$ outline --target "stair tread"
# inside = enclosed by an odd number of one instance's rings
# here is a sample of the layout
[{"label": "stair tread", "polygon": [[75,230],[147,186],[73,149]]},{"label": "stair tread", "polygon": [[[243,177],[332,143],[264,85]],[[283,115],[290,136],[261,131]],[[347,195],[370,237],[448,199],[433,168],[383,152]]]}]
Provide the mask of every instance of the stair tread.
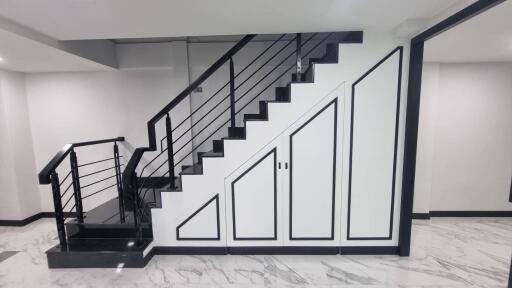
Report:
[{"label": "stair tread", "polygon": [[202,174],[202,165],[198,163],[195,163],[195,164],[188,167],[182,170],[181,175],[187,175]]},{"label": "stair tread", "polygon": [[258,114],[244,114],[244,121],[262,121],[267,120],[267,119],[266,115]]},{"label": "stair tread", "polygon": [[221,152],[209,151],[208,152],[204,152],[201,156],[202,157],[223,157],[224,155],[225,154]]}]

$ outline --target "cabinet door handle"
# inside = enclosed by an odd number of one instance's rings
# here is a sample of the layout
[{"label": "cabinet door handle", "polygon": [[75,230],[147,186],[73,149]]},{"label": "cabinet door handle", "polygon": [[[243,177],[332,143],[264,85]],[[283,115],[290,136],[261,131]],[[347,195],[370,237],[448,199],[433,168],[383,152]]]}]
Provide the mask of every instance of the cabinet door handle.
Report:
[{"label": "cabinet door handle", "polygon": [[288,162],[285,162],[285,169],[288,169]]},{"label": "cabinet door handle", "polygon": [[278,169],[281,169],[281,162],[278,162]]}]

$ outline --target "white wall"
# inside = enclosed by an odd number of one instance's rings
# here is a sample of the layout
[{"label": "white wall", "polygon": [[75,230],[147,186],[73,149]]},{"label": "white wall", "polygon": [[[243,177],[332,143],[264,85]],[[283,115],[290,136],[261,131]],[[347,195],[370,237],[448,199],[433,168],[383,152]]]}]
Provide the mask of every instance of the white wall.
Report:
[{"label": "white wall", "polygon": [[0,175],[0,219],[5,220],[21,220],[40,212],[40,203],[36,177],[36,168],[34,160],[34,153],[27,107],[27,100],[25,88],[25,79],[22,73],[4,71],[0,71]]},{"label": "white wall", "polygon": [[512,63],[478,63],[476,64],[426,64],[423,72],[422,95],[417,161],[417,175],[414,206],[414,213],[424,213],[428,211],[475,210],[512,210],[512,203],[508,202],[512,172],[512,80]]},{"label": "white wall", "polygon": [[[134,148],[148,146],[146,122],[188,85],[188,72],[186,60],[186,47],[184,42],[174,42],[170,43],[138,45],[134,44],[118,45],[121,70],[112,72],[31,73],[26,76],[28,103],[37,170],[39,171],[65,143],[124,136],[126,140],[121,146],[126,162]],[[81,148],[77,151],[79,164],[110,157],[112,152],[112,144],[106,144],[97,148]],[[41,211],[53,211],[53,207],[50,186],[41,186]],[[115,196],[115,190],[108,193],[96,196],[83,205],[87,210]],[[189,113],[190,105],[187,101],[172,113],[174,124]],[[164,135],[163,124],[161,120],[157,133],[158,140]],[[65,168],[59,175],[63,178],[69,169],[68,164],[64,163]],[[146,155],[146,160],[156,153]],[[162,158],[158,165],[166,159]]]}]

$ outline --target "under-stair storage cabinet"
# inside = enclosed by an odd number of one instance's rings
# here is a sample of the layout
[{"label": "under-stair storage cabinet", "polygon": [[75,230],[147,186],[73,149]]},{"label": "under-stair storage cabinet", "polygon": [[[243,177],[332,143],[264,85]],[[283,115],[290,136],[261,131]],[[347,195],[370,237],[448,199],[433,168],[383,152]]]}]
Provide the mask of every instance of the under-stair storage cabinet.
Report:
[{"label": "under-stair storage cabinet", "polygon": [[336,203],[340,197],[336,195],[336,169],[338,129],[337,119],[338,109],[338,98],[324,100],[314,107],[230,175],[225,180],[226,202],[227,246],[338,246],[336,231],[339,215],[336,211]]}]

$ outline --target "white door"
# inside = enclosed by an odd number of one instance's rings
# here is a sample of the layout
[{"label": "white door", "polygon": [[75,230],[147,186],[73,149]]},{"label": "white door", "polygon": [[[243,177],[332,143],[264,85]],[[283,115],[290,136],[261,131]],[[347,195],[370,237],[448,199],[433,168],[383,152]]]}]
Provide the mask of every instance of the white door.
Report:
[{"label": "white door", "polygon": [[277,138],[257,153],[225,179],[227,239],[228,246],[282,246],[282,219],[279,213],[282,200],[282,171],[279,166],[281,152],[282,148],[280,144],[281,139]]},{"label": "white door", "polygon": [[283,188],[284,198],[282,209],[283,216],[286,220],[283,226],[284,234],[284,246],[338,246],[337,226],[339,215],[337,203],[341,197],[336,193],[337,189],[336,185],[338,125],[337,121],[338,107],[337,97],[322,102],[304,116],[282,135],[284,158]]}]

